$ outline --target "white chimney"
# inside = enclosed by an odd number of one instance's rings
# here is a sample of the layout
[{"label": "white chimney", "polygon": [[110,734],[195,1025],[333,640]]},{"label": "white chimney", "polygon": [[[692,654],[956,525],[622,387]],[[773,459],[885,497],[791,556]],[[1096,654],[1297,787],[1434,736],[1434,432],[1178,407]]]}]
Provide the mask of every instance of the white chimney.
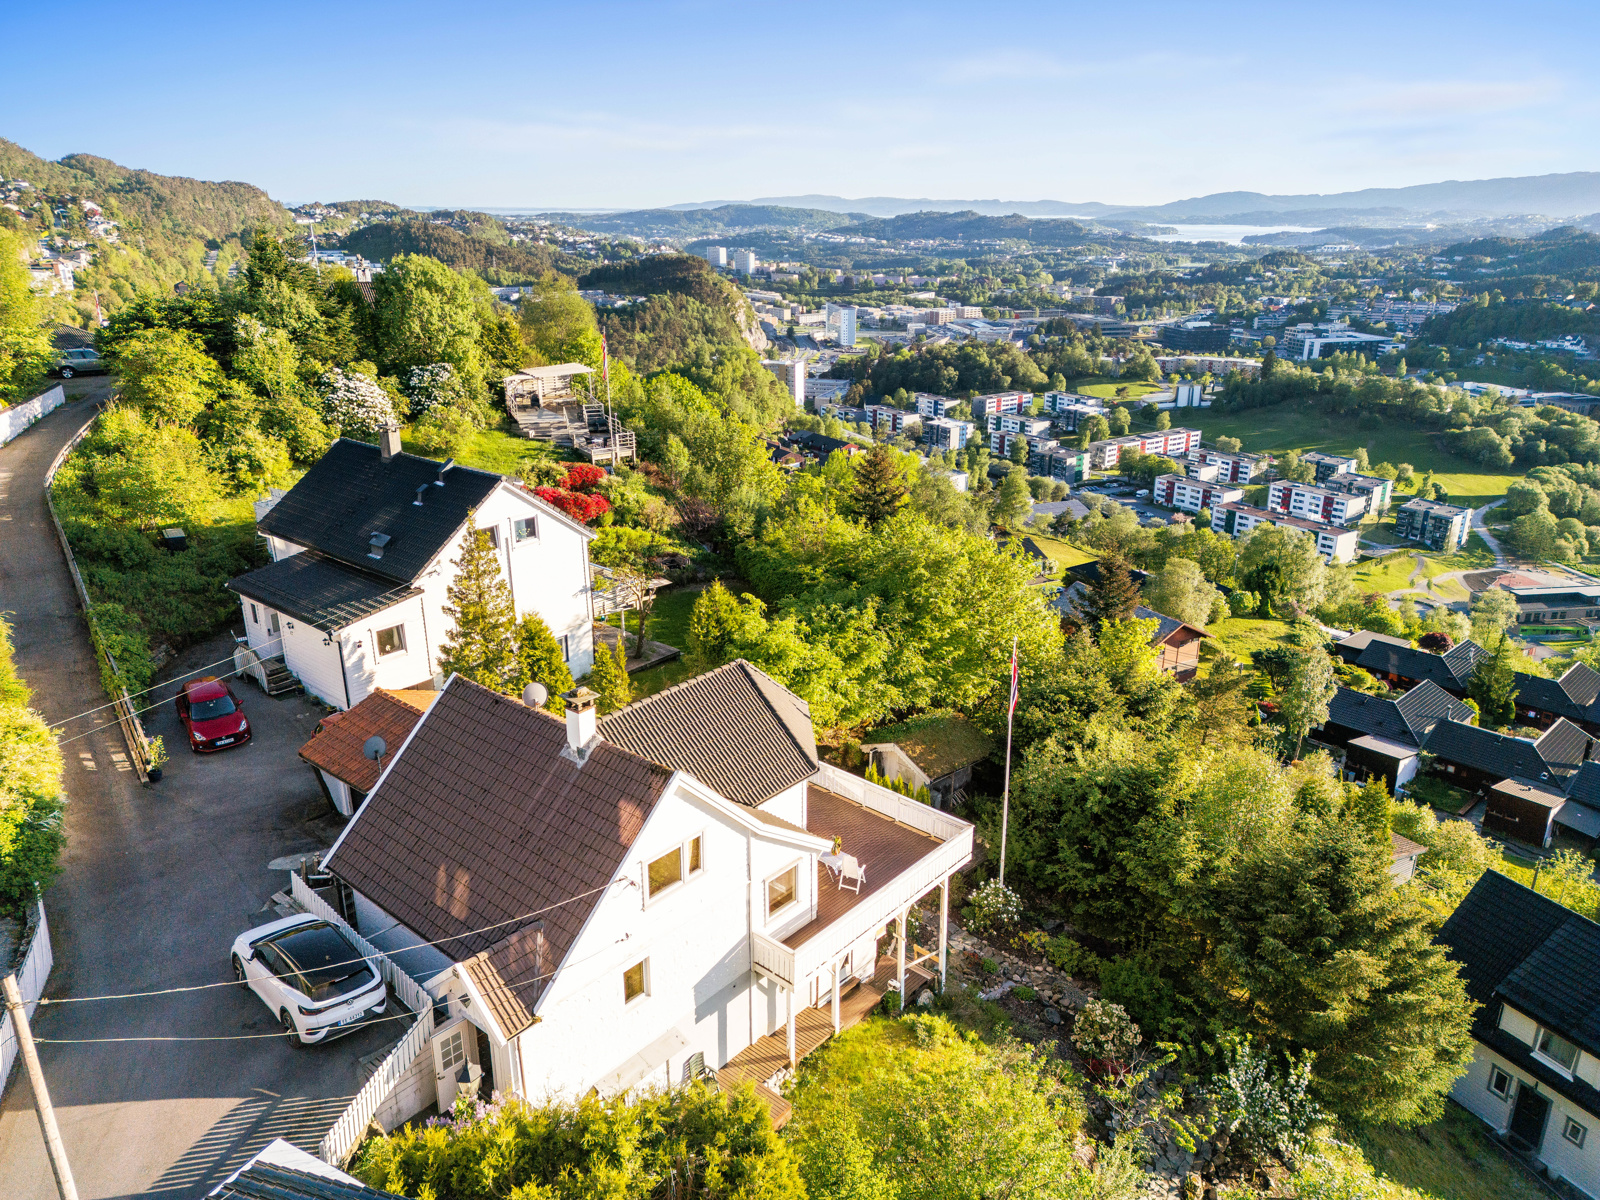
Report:
[{"label": "white chimney", "polygon": [[563,694],[566,705],[567,750],[562,755],[582,765],[597,738],[598,694],[583,685]]},{"label": "white chimney", "polygon": [[380,455],[381,461],[386,463],[390,461],[401,452],[401,442],[399,426],[395,424],[390,424],[385,426],[380,435]]}]

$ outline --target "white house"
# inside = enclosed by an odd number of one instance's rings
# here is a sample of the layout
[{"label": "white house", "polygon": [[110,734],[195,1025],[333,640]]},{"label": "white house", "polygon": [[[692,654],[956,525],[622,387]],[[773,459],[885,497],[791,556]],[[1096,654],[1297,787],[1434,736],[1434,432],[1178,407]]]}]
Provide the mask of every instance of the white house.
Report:
[{"label": "white house", "polygon": [[1600,925],[1496,872],[1486,872],[1440,930],[1438,940],[1460,965],[1470,998],[1480,1005],[1472,1026],[1475,1053],[1472,1067],[1453,1087],[1451,1096],[1556,1179],[1564,1179],[1586,1195],[1600,1196]]},{"label": "white house", "polygon": [[[322,865],[352,890],[355,925],[449,1008],[405,1082],[409,1101],[388,1106],[394,1121],[454,1092],[454,1072],[469,1058],[488,1076],[485,1088],[535,1098],[611,1094],[715,1072],[726,1085],[752,1081],[781,1122],[788,1105],[774,1091],[798,1058],[890,990],[943,976],[949,878],[971,858],[972,825],[819,761],[806,704],[755,668],[739,660],[598,720],[587,688],[569,693],[566,721],[453,676],[390,763]],[[919,952],[903,934],[908,911],[934,888],[941,892],[934,951]]]},{"label": "white house", "polygon": [[489,530],[519,617],[539,613],[561,645],[574,677],[592,669],[593,647],[587,528],[500,475],[402,453],[397,430],[389,430],[380,446],[340,438],[286,495],[258,506],[258,531],[267,541],[272,563],[228,582],[240,597],[248,647],[264,660],[279,658],[311,694],[336,708],[349,709],[376,688],[401,689],[435,684],[441,647],[454,623],[442,610],[468,530]]}]

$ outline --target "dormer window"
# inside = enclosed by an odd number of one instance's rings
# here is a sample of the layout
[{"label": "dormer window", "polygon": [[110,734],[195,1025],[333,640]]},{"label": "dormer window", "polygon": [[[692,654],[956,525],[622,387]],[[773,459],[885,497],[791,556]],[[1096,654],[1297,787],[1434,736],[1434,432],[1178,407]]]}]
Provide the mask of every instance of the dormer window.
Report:
[{"label": "dormer window", "polygon": [[373,532],[369,539],[369,550],[368,557],[375,559],[381,559],[387,546],[391,543],[392,539],[389,535],[379,532]]},{"label": "dormer window", "polygon": [[1579,1051],[1577,1046],[1547,1029],[1541,1029],[1536,1040],[1535,1050],[1540,1056],[1570,1073],[1576,1064]]}]

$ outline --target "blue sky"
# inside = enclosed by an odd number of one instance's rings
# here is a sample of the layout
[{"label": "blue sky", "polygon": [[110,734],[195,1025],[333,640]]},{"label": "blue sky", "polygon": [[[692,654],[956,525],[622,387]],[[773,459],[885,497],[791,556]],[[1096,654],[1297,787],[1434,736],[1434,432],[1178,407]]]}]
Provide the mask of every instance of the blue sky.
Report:
[{"label": "blue sky", "polygon": [[1600,5],[1414,1],[1307,6],[1235,3],[754,3],[394,3],[250,8],[223,4],[76,4],[69,19],[49,5],[9,2],[0,11],[0,43],[9,45],[0,134],[50,159],[81,150],[163,173],[249,181],[288,201],[366,198],[421,205],[614,207],[808,193],[1154,203],[1228,189],[1299,193],[1600,168],[1600,95],[1592,85]]}]

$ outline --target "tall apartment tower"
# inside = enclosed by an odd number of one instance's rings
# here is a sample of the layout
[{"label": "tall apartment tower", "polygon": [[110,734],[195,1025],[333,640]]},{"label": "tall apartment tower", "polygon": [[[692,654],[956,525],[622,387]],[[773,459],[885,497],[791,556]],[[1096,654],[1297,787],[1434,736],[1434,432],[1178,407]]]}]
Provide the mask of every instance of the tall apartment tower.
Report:
[{"label": "tall apartment tower", "polygon": [[752,275],[760,262],[757,256],[753,251],[741,250],[734,253],[733,260],[734,269],[742,275]]},{"label": "tall apartment tower", "polygon": [[719,246],[709,246],[703,252],[705,259],[712,265],[716,267],[726,267],[728,262],[727,251],[725,247]]},{"label": "tall apartment tower", "polygon": [[825,306],[826,328],[834,337],[838,345],[845,347],[853,347],[856,343],[856,307],[848,305],[835,305],[830,303]]}]

